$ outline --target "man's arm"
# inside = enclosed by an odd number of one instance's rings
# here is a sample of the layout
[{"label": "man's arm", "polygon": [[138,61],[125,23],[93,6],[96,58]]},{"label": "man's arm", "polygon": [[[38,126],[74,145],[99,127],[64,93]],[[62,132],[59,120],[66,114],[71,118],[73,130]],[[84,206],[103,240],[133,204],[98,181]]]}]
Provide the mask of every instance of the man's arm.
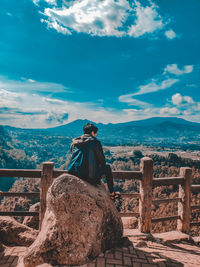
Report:
[{"label": "man's arm", "polygon": [[101,142],[98,140],[96,140],[95,148],[95,152],[97,159],[97,160],[100,166],[101,165],[103,168],[106,164],[106,162],[102,147]]}]

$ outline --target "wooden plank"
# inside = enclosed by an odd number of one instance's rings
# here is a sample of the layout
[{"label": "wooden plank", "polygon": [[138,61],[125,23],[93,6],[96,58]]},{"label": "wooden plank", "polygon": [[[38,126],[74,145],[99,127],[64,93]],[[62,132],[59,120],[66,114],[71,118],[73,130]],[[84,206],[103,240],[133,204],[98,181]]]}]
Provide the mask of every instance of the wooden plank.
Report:
[{"label": "wooden plank", "polygon": [[138,193],[120,193],[120,195],[119,193],[120,197],[125,198],[139,198],[140,196],[140,194]]},{"label": "wooden plank", "polygon": [[[114,171],[112,172],[113,174],[113,178],[116,179],[134,179],[141,180],[142,176],[142,173],[139,171]],[[64,174],[69,173],[65,170],[54,170],[53,174],[54,178],[55,178],[61,175],[62,174]]]},{"label": "wooden plank", "polygon": [[120,216],[123,217],[139,217],[139,213],[120,213]]},{"label": "wooden plank", "polygon": [[142,178],[142,172],[138,171],[114,171],[112,172],[113,174],[113,178],[116,179],[123,179],[123,180],[127,179],[132,180],[130,179],[141,180]]},{"label": "wooden plank", "polygon": [[6,197],[30,197],[28,198],[40,197],[40,192],[0,192],[0,198],[1,196]]},{"label": "wooden plank", "polygon": [[200,193],[200,185],[193,185],[192,184],[191,189],[192,192],[196,192]]},{"label": "wooden plank", "polygon": [[[139,171],[114,171],[112,172],[113,174],[113,178],[116,179],[132,179],[141,180],[142,178],[142,173]],[[62,174],[66,174],[69,172],[66,170],[54,170],[53,173],[53,177],[55,178],[61,175]]]},{"label": "wooden plank", "polygon": [[52,185],[53,181],[53,175],[54,163],[52,162],[44,162],[42,165],[41,185],[40,196],[40,207],[39,224],[39,230],[41,230],[42,224],[42,223],[46,209],[47,205],[47,192],[50,186]]},{"label": "wooden plank", "polygon": [[181,201],[178,202],[178,212],[179,218],[177,222],[177,230],[189,234],[190,230],[191,212],[191,191],[192,173],[192,169],[188,167],[181,167],[180,170],[180,176],[183,176],[184,178],[184,183],[179,185],[179,198],[181,198]]},{"label": "wooden plank", "polygon": [[170,199],[156,199],[152,201],[154,205],[155,204],[168,203],[174,202],[177,202],[181,200],[180,198],[174,198]]},{"label": "wooden plank", "polygon": [[57,178],[59,176],[63,174],[67,174],[69,172],[66,170],[53,170],[53,178]]},{"label": "wooden plank", "polygon": [[191,221],[190,226],[199,226],[200,224],[200,222],[192,222]]},{"label": "wooden plank", "polygon": [[200,205],[193,205],[192,207],[191,205],[191,210],[200,210]]},{"label": "wooden plank", "polygon": [[171,177],[167,178],[167,177],[165,178],[154,178],[153,181],[153,187],[162,186],[175,185],[179,184],[183,184],[184,182],[184,178],[182,177]]},{"label": "wooden plank", "polygon": [[139,209],[140,215],[138,223],[138,228],[141,232],[146,233],[150,233],[151,229],[151,222],[152,202],[152,190],[153,170],[153,161],[151,158],[147,157],[143,157],[140,162],[140,169],[142,173],[143,178],[140,182],[140,190]]},{"label": "wooden plank", "polygon": [[41,178],[41,170],[36,170],[20,169],[0,169],[0,177],[18,177],[35,178]]},{"label": "wooden plank", "polygon": [[1,211],[0,214],[0,216],[39,216],[39,212],[22,211],[8,211],[10,212],[5,211]]},{"label": "wooden plank", "polygon": [[[0,169],[0,177],[17,177],[36,178],[41,178],[41,170],[37,170],[19,169]],[[142,178],[142,173],[139,171],[113,171],[113,178],[116,179],[132,179],[141,180]],[[62,174],[66,174],[69,172],[66,170],[54,170],[53,173],[53,177],[55,178],[61,175]]]},{"label": "wooden plank", "polygon": [[175,220],[179,219],[179,218],[178,214],[177,216],[173,216],[158,218],[154,218],[151,220],[152,222],[153,223],[167,221]]}]

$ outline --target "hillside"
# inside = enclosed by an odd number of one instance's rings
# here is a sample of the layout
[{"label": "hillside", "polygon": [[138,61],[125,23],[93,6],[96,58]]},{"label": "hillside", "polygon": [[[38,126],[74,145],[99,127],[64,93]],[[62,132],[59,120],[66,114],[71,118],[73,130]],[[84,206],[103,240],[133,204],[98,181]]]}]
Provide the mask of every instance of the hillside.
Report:
[{"label": "hillside", "polygon": [[[196,145],[199,147],[200,143],[200,124],[184,120],[179,118],[169,117],[165,118],[159,117],[149,119],[116,124],[108,123],[110,124],[95,123],[99,129],[98,136],[101,141],[105,144],[110,145],[124,145],[126,144],[133,145],[137,143],[155,145],[155,144],[171,146],[169,145],[187,145],[191,144]],[[72,138],[81,135],[83,127],[86,123],[91,121],[85,120],[77,120],[67,124],[53,128],[41,129],[24,129],[16,128],[8,126],[3,126],[4,131],[17,139],[26,140],[31,136],[32,138],[38,136],[57,136],[57,138]]]}]

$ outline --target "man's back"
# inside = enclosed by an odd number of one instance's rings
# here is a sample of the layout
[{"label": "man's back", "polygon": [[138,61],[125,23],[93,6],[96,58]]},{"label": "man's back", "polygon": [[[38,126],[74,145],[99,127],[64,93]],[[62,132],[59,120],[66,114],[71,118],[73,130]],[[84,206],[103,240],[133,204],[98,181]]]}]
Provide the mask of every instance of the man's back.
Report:
[{"label": "man's back", "polygon": [[100,171],[99,173],[100,168],[104,168],[106,163],[105,164],[105,159],[100,141],[98,140],[93,136],[89,134],[85,134],[75,139],[74,138],[71,146],[72,156],[68,169],[69,173],[73,174],[85,180],[89,180],[89,181],[93,180],[96,184],[100,182]]}]

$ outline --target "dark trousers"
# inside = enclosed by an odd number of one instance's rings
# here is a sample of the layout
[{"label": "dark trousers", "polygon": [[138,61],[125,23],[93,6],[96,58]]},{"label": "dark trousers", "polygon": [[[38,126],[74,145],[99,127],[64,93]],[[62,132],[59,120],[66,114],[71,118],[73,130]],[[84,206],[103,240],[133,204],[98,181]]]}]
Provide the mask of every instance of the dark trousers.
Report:
[{"label": "dark trousers", "polygon": [[108,188],[110,193],[113,193],[114,192],[114,188],[113,177],[111,168],[109,164],[106,164],[106,166],[100,170],[100,177],[103,178],[104,176],[107,182]]}]

